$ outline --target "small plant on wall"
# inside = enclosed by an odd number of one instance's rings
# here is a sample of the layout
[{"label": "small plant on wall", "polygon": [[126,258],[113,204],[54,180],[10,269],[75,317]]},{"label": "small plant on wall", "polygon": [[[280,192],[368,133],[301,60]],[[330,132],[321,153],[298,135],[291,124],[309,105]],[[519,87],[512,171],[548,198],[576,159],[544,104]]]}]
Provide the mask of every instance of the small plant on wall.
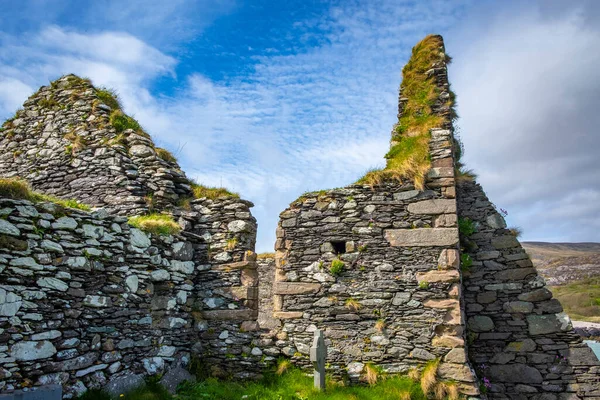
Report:
[{"label": "small plant on wall", "polygon": [[345,267],[345,263],[339,259],[334,259],[331,264],[330,269],[330,273],[335,276],[339,276],[343,271]]}]

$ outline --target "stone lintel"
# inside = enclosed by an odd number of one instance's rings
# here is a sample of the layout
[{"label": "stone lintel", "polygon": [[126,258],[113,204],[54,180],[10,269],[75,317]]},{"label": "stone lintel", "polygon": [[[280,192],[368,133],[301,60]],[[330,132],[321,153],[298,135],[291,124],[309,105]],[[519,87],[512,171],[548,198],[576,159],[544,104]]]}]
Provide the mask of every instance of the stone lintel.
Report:
[{"label": "stone lintel", "polygon": [[241,262],[236,262],[232,263],[216,265],[212,267],[213,270],[220,271],[228,272],[229,271],[245,269],[256,269],[257,267],[257,263],[253,261],[239,261]]},{"label": "stone lintel", "polygon": [[280,282],[276,282],[273,287],[273,293],[280,295],[286,295],[303,294],[316,293],[321,289],[321,284],[317,283]]},{"label": "stone lintel", "polygon": [[455,282],[459,281],[459,272],[456,270],[433,270],[426,272],[417,272],[416,276],[418,283],[425,282],[429,283],[440,282]]},{"label": "stone lintel", "polygon": [[415,214],[420,214],[435,215],[440,214],[453,213],[453,214],[457,212],[456,203],[455,199],[432,199],[428,200],[425,200],[409,204],[407,208],[408,212]]},{"label": "stone lintel", "polygon": [[432,346],[436,347],[455,348],[460,347],[464,347],[464,340],[458,337],[452,336],[442,335],[444,336],[437,336],[432,339]]},{"label": "stone lintel", "polygon": [[209,320],[240,320],[238,321],[252,320],[258,317],[258,310],[248,309],[244,309],[240,310],[218,310],[202,311],[202,315],[204,319]]},{"label": "stone lintel", "polygon": [[304,313],[300,311],[298,312],[289,312],[279,311],[273,313],[273,317],[277,319],[297,319],[302,318],[303,314]]},{"label": "stone lintel", "polygon": [[239,299],[248,299],[253,300],[258,298],[258,287],[240,286],[232,286],[230,287],[225,287],[217,288],[214,292],[221,295],[225,297]]},{"label": "stone lintel", "polygon": [[459,301],[456,299],[428,299],[430,300],[426,300],[423,304],[424,307],[440,309],[449,309],[459,307]]},{"label": "stone lintel", "polygon": [[415,229],[390,229],[384,231],[384,236],[389,242],[392,247],[418,247],[441,246],[453,246],[457,245],[459,238],[457,228],[417,228]]}]

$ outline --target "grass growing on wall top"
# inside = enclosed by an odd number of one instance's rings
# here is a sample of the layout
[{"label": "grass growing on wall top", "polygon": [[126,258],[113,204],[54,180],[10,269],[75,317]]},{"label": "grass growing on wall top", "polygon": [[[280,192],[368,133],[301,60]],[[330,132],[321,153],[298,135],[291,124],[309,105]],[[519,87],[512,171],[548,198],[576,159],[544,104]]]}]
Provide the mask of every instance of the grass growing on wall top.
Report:
[{"label": "grass growing on wall top", "polygon": [[7,198],[17,200],[26,200],[34,202],[52,202],[66,208],[72,208],[87,211],[91,210],[90,206],[79,202],[73,199],[61,199],[54,196],[42,194],[32,191],[27,182],[16,178],[0,178],[0,198]]},{"label": "grass growing on wall top", "polygon": [[224,188],[218,187],[213,187],[205,186],[191,181],[190,185],[192,189],[194,199],[204,198],[213,199],[211,200],[217,199],[221,197],[227,197],[240,198],[239,194],[230,191]]},{"label": "grass growing on wall top", "polygon": [[114,110],[122,108],[118,95],[115,90],[108,88],[104,87],[100,87],[96,89],[96,95],[102,102],[110,107]]},{"label": "grass growing on wall top", "polygon": [[131,217],[128,221],[129,225],[137,228],[145,232],[154,234],[163,235],[175,234],[181,232],[181,227],[176,223],[171,215],[155,213],[151,214]]},{"label": "grass growing on wall top", "polygon": [[[431,69],[433,64],[442,61],[449,62],[449,57],[441,50],[443,44],[440,36],[428,35],[412,49],[412,56],[402,71],[403,77],[401,85],[402,98],[405,99],[404,108],[392,137],[392,147],[385,157],[387,161],[384,169],[370,171],[356,183],[374,186],[387,180],[400,181],[407,179],[414,181],[415,187],[421,191],[424,187],[426,175],[432,166],[429,151],[430,129],[443,126],[444,117],[433,113],[432,108],[438,98],[439,93],[434,76],[430,76],[426,73]],[[453,106],[454,96],[451,92],[448,106]]]}]

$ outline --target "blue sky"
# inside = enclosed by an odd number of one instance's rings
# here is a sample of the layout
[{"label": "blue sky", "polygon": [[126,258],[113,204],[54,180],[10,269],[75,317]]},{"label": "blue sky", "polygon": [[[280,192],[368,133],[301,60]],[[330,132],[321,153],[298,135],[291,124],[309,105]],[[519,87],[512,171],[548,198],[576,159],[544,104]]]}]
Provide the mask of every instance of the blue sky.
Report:
[{"label": "blue sky", "polygon": [[509,211],[508,222],[523,227],[525,240],[568,241],[600,241],[600,168],[597,162],[600,114],[595,111],[600,95],[600,7],[593,1],[501,1],[239,1],[95,1],[7,1],[0,16],[0,117],[9,117],[36,88],[68,72],[90,77],[95,84],[116,87],[128,113],[135,115],[158,144],[175,152],[188,175],[206,184],[227,186],[256,203],[253,212],[259,223],[257,251],[271,251],[279,212],[304,191],[343,186],[356,180],[370,167],[381,166],[396,115],[400,70],[409,57],[411,47],[429,32],[444,35],[448,52],[455,58],[449,75],[458,99],[458,130],[466,146],[466,163],[477,172],[492,202]]}]

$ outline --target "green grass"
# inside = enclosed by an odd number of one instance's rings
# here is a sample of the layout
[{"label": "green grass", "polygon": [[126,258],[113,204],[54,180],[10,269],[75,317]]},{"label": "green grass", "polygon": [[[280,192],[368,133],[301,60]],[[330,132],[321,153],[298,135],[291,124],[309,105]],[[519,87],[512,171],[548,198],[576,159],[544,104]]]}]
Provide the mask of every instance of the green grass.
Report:
[{"label": "green grass", "polygon": [[99,87],[101,88],[97,88],[96,93],[97,97],[105,104],[112,108],[114,110],[121,109],[120,101],[118,95],[115,90],[103,87]]},{"label": "green grass", "polygon": [[157,154],[158,157],[168,162],[172,163],[176,163],[177,159],[172,153],[165,149],[156,146],[155,150]]},{"label": "green grass", "polygon": [[472,258],[471,258],[469,254],[465,253],[464,253],[462,254],[461,255],[461,269],[464,271],[469,270],[469,269],[473,264]]},{"label": "green grass", "polygon": [[341,274],[343,271],[345,267],[345,263],[339,259],[334,259],[331,264],[330,268],[330,272],[333,276],[337,276]]},{"label": "green grass", "polygon": [[593,277],[584,280],[570,283],[565,285],[549,287],[555,297],[560,301],[566,313],[574,320],[600,323],[600,277]]},{"label": "green grass", "polygon": [[475,225],[471,219],[469,218],[459,218],[458,221],[459,233],[464,236],[468,237],[475,233],[476,230]]},{"label": "green grass", "polygon": [[197,399],[216,400],[237,400],[241,399],[252,400],[386,400],[396,400],[407,394],[414,400],[421,400],[425,399],[418,383],[406,377],[396,377],[380,378],[377,384],[369,386],[360,385],[346,386],[339,382],[328,380],[326,389],[323,393],[313,389],[313,378],[293,367],[280,376],[268,374],[262,381],[244,383],[229,381],[220,381],[212,378],[195,384],[187,383],[182,385],[177,395],[177,399],[193,400]]},{"label": "green grass", "polygon": [[163,235],[175,234],[181,232],[181,227],[176,223],[171,215],[153,213],[147,215],[130,217],[128,221],[129,225],[137,228],[145,232],[154,234]]},{"label": "green grass", "polygon": [[109,120],[110,124],[115,128],[118,134],[128,129],[131,129],[137,132],[142,130],[140,124],[133,118],[126,115],[119,109],[114,109],[111,114]]},{"label": "green grass", "polygon": [[[427,174],[431,167],[431,163],[429,151],[430,129],[443,126],[446,117],[432,113],[432,107],[439,97],[439,90],[434,77],[427,74],[433,64],[442,61],[448,62],[449,58],[442,50],[442,42],[439,36],[428,35],[412,49],[412,56],[402,71],[403,77],[401,85],[401,97],[407,99],[392,138],[393,145],[386,157],[387,161],[385,169],[370,171],[356,183],[373,186],[378,185],[385,181],[397,181],[402,183],[405,178],[413,181],[416,189],[423,190]],[[448,118],[454,118],[455,114],[452,107],[454,102],[454,95],[450,90],[450,97],[446,105],[450,107],[451,112]]]},{"label": "green grass", "polygon": [[210,187],[202,185],[197,183],[191,182],[190,185],[192,189],[194,199],[205,198],[214,200],[223,197],[228,197],[239,198],[239,194],[230,191],[224,188],[218,187]]},{"label": "green grass", "polygon": [[66,208],[72,208],[87,211],[91,210],[90,206],[79,202],[73,199],[61,199],[54,196],[42,194],[32,191],[27,182],[16,178],[0,178],[0,197],[18,200],[28,200],[34,202],[52,202]]}]

